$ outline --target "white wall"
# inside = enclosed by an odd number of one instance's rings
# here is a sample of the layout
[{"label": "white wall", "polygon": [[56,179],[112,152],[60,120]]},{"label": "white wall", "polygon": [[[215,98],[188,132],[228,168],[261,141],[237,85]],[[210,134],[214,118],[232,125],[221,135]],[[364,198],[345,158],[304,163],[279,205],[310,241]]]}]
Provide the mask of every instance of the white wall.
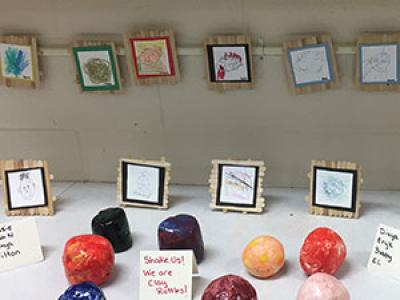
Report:
[{"label": "white wall", "polygon": [[[307,173],[311,159],[345,159],[357,161],[364,166],[366,187],[396,189],[400,187],[400,159],[398,154],[400,147],[400,95],[393,93],[364,93],[355,91],[352,84],[353,56],[346,55],[338,58],[344,86],[338,90],[302,96],[292,96],[289,91],[281,57],[255,57],[256,88],[219,94],[208,90],[204,75],[204,60],[201,56],[180,57],[183,79],[178,85],[142,87],[131,84],[127,75],[124,57],[120,57],[123,73],[127,81],[123,95],[113,96],[80,94],[74,81],[74,69],[71,57],[40,57],[44,76],[41,88],[37,90],[16,90],[0,87],[0,158],[41,158],[49,160],[51,169],[58,180],[82,180],[115,181],[118,158],[129,156],[155,159],[163,155],[173,163],[173,183],[206,184],[212,158],[249,158],[265,160],[268,168],[267,184],[274,186],[303,186],[307,184]],[[49,0],[28,1],[18,0],[1,2],[0,33],[32,33],[37,34],[42,45],[63,45],[82,34],[113,38],[121,42],[120,34],[130,30],[161,26],[172,27],[177,33],[178,45],[200,45],[209,34],[251,32],[256,40],[261,37],[268,44],[277,45],[297,33],[325,31],[332,33],[336,42],[351,43],[358,33],[369,30],[400,30],[400,2],[393,0],[382,1],[364,0],[171,0],[78,0],[59,1]]]}]

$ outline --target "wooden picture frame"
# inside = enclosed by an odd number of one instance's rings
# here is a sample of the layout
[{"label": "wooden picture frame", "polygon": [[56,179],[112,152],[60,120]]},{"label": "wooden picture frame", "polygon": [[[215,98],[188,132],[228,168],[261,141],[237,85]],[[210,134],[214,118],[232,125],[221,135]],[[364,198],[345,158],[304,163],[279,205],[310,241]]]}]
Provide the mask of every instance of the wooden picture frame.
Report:
[{"label": "wooden picture frame", "polygon": [[333,44],[330,34],[321,34],[319,35],[309,36],[296,39],[289,41],[283,43],[284,61],[288,79],[289,87],[293,94],[297,95],[322,91],[324,90],[338,88],[340,85],[340,79],[336,55],[336,50]]},{"label": "wooden picture frame", "polygon": [[39,61],[37,41],[35,37],[26,35],[27,36],[8,35],[4,36],[0,36],[0,83],[8,87],[27,88],[38,88],[40,83]]},{"label": "wooden picture frame", "polygon": [[263,161],[239,160],[212,160],[213,165],[209,181],[211,197],[212,198],[210,206],[212,209],[221,210],[225,212],[234,211],[260,213],[264,210],[265,200],[263,197],[263,180],[266,168]]},{"label": "wooden picture frame", "polygon": [[208,81],[208,85],[211,90],[216,90],[220,92],[231,89],[250,89],[254,88],[254,66],[252,54],[252,45],[250,35],[223,35],[208,38],[204,46],[207,73]]},{"label": "wooden picture frame", "polygon": [[163,84],[176,84],[180,79],[180,73],[176,46],[175,35],[172,30],[150,30],[148,31],[141,31],[124,34],[124,39],[127,61],[130,75],[133,81],[140,85]]},{"label": "wooden picture frame", "polygon": [[121,159],[120,161],[118,181],[118,202],[120,206],[129,206],[149,208],[153,208],[168,209],[168,199],[171,164],[163,158],[159,161],[131,159]]},{"label": "wooden picture frame", "polygon": [[75,41],[72,45],[70,50],[74,59],[74,63],[77,74],[76,79],[80,87],[81,92],[99,93],[106,94],[112,94],[119,93],[122,89],[120,69],[118,61],[115,43],[107,41],[91,41],[84,40],[80,41]]},{"label": "wooden picture frame", "polygon": [[[45,216],[49,216],[54,215],[54,203],[55,199],[53,196],[50,181],[51,177],[49,173],[47,161],[39,160],[7,160],[1,162],[1,169],[5,208],[5,212],[7,216],[32,216],[36,215]],[[29,200],[32,204],[28,204]]]},{"label": "wooden picture frame", "polygon": [[375,91],[400,91],[400,33],[366,33],[357,37],[357,45],[354,82],[355,86],[358,90],[370,92]]},{"label": "wooden picture frame", "polygon": [[361,166],[355,163],[346,161],[325,161],[313,160],[311,164],[311,172],[309,173],[310,183],[310,193],[307,197],[310,214],[350,218],[359,218],[361,205],[360,198],[360,189],[362,182]]}]

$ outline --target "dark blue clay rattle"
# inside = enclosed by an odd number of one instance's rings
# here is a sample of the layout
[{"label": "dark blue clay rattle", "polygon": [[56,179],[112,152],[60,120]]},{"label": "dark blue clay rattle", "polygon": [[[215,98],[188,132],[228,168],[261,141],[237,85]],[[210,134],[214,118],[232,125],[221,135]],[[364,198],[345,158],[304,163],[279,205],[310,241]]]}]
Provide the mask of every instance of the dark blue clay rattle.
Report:
[{"label": "dark blue clay rattle", "polygon": [[64,293],[58,300],[106,300],[106,299],[103,293],[94,283],[90,282],[85,282],[69,287]]},{"label": "dark blue clay rattle", "polygon": [[158,229],[159,250],[175,250],[192,249],[196,257],[197,263],[200,263],[204,257],[204,244],[199,223],[194,216],[182,214],[170,217],[161,222]]}]

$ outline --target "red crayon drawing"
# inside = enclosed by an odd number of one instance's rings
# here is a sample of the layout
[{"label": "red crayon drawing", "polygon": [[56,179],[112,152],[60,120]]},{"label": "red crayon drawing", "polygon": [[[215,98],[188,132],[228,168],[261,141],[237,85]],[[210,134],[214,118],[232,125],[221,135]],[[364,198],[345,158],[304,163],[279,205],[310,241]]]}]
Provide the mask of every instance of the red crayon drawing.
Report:
[{"label": "red crayon drawing", "polygon": [[221,65],[218,66],[217,79],[219,80],[223,80],[225,77],[225,71],[223,66]]}]

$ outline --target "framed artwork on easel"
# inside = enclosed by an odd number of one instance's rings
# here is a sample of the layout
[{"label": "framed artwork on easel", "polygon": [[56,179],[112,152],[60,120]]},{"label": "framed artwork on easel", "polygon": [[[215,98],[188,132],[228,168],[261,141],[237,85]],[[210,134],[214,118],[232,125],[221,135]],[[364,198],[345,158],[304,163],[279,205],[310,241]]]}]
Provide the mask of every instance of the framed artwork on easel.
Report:
[{"label": "framed artwork on easel", "polygon": [[308,199],[310,212],[313,214],[353,218],[359,218],[360,214],[360,186],[362,182],[361,175],[361,167],[355,163],[343,161],[312,161],[310,175],[310,192]]},{"label": "framed artwork on easel", "polygon": [[6,215],[11,216],[54,215],[54,201],[50,182],[50,178],[47,161],[21,160],[8,160],[6,161],[1,161],[2,182],[3,186],[5,206]]},{"label": "framed artwork on easel", "polygon": [[263,179],[265,172],[264,162],[260,161],[242,160],[244,161],[234,160],[212,160],[213,166],[209,182],[210,184],[210,192],[212,197],[211,208],[225,211],[259,212],[263,211],[265,205],[265,201],[262,195],[263,191]]},{"label": "framed artwork on easel", "polygon": [[121,206],[131,206],[153,208],[168,208],[168,186],[170,178],[170,171],[171,165],[163,159],[159,161],[138,160],[130,159],[121,159],[120,161],[118,183],[118,201]]}]

